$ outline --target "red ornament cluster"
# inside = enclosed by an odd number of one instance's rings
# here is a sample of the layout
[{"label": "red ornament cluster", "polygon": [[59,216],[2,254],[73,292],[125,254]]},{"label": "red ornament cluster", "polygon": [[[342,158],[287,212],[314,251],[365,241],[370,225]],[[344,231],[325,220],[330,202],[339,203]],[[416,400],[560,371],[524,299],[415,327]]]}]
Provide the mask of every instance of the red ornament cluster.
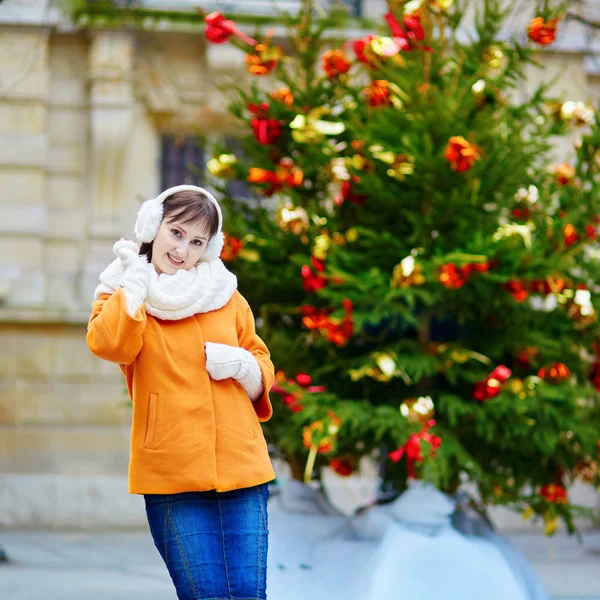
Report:
[{"label": "red ornament cluster", "polygon": [[319,274],[325,272],[325,265],[324,261],[318,259],[313,256],[311,258],[311,262],[316,271],[314,273],[310,266],[306,265],[303,266],[301,272],[304,288],[308,293],[313,293],[323,288],[328,284],[328,279]]},{"label": "red ornament cluster", "polygon": [[513,372],[504,365],[500,365],[489,374],[485,381],[475,383],[473,391],[473,398],[479,402],[483,402],[497,396],[501,391],[503,386],[507,381]]},{"label": "red ornament cluster", "polygon": [[449,289],[458,289],[464,286],[470,278],[472,273],[475,272],[484,273],[490,271],[491,265],[488,261],[483,263],[468,263],[458,268],[455,263],[449,263],[441,266],[441,273],[439,276],[439,280],[443,285]]},{"label": "red ornament cluster", "polygon": [[268,113],[270,104],[266,103],[259,104],[250,103],[248,106],[249,111],[255,115],[250,122],[254,135],[258,142],[263,145],[268,145],[276,143],[280,138],[282,131],[282,124],[279,120],[269,117]]},{"label": "red ornament cluster", "polygon": [[333,310],[330,308],[318,308],[311,306],[303,306],[302,311],[303,317],[301,322],[310,330],[317,330],[327,337],[328,341],[332,342],[338,346],[343,346],[349,342],[353,334],[353,321],[352,317],[353,305],[351,301],[347,299],[342,302],[345,312],[343,319],[335,319],[328,317]]},{"label": "red ornament cluster", "polygon": [[[315,386],[311,385],[312,381],[312,377],[308,374],[304,373],[300,373],[296,375],[295,379],[287,379],[282,372],[278,372],[276,376],[276,382],[271,389],[272,392],[281,394],[284,405],[288,406],[292,413],[300,412],[304,407],[301,403],[304,392],[313,393],[321,393],[326,391],[325,386]],[[283,382],[293,388],[298,386],[302,389],[297,389],[293,391],[288,390],[282,387]]]},{"label": "red ornament cluster", "polygon": [[549,485],[542,486],[540,490],[540,495],[546,499],[549,502],[557,504],[568,504],[568,497],[566,489],[562,485],[558,484],[547,484]]}]

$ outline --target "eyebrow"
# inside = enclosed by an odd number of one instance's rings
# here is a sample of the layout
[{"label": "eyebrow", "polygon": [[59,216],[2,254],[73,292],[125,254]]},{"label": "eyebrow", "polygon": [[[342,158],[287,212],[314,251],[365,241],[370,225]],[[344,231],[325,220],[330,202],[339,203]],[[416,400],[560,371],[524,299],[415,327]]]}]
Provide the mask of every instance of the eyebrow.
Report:
[{"label": "eyebrow", "polygon": [[[183,231],[184,235],[187,235],[187,233],[185,229],[180,225],[179,224],[176,224],[174,225]],[[201,236],[197,236],[196,235],[197,239],[201,239],[207,241],[208,239],[207,237]]]}]

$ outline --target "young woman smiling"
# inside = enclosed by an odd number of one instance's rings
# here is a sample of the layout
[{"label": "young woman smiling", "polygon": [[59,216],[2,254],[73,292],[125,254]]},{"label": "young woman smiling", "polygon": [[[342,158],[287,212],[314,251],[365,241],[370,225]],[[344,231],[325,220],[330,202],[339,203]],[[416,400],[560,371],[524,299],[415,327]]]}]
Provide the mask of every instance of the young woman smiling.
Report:
[{"label": "young woman smiling", "polygon": [[262,600],[266,599],[267,517],[268,482],[275,477],[259,422],[269,420],[272,410],[268,394],[275,375],[267,347],[256,333],[252,310],[237,289],[237,281],[219,258],[223,243],[221,210],[215,198],[200,186],[177,186],[142,204],[134,229],[141,246],[121,239],[113,248],[116,258],[100,276],[88,328],[87,343],[96,356],[120,364],[133,405],[129,474],[129,492],[144,495],[151,534],[172,578],[180,600]]}]

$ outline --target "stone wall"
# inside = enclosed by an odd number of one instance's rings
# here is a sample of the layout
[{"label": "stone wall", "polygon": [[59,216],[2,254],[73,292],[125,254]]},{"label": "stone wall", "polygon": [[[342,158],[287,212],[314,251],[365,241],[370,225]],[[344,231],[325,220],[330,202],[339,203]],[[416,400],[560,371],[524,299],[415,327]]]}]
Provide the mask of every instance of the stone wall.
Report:
[{"label": "stone wall", "polygon": [[[95,358],[85,344],[85,326],[98,275],[111,258],[111,246],[118,237],[130,237],[139,202],[159,191],[159,144],[161,132],[190,131],[192,126],[210,137],[222,134],[230,126],[214,82],[223,75],[238,75],[240,53],[228,46],[207,46],[196,31],[78,31],[54,14],[31,11],[26,17],[0,20],[0,526],[76,527],[139,526],[145,521],[140,497],[127,496],[128,427],[131,413],[119,368]],[[589,65],[580,49],[543,55],[552,73],[567,66],[566,74],[558,84],[571,100],[590,100],[598,90],[598,75]],[[331,477],[332,486],[349,485],[336,496],[344,499],[372,487],[361,482],[344,484]],[[369,2],[370,17],[386,4]],[[4,0],[5,16],[17,0]],[[567,145],[557,149],[557,158],[569,150]],[[597,496],[590,496],[585,502],[595,504]],[[532,71],[532,82],[543,73]]]}]

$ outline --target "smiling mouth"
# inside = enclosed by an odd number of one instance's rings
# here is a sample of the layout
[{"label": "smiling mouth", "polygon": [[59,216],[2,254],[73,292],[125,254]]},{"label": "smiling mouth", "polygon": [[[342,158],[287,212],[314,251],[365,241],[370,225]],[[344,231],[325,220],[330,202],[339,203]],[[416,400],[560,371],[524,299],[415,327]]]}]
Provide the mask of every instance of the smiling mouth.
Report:
[{"label": "smiling mouth", "polygon": [[173,265],[177,266],[181,266],[184,262],[183,260],[179,260],[175,258],[169,253],[167,253],[167,256],[169,260]]}]

